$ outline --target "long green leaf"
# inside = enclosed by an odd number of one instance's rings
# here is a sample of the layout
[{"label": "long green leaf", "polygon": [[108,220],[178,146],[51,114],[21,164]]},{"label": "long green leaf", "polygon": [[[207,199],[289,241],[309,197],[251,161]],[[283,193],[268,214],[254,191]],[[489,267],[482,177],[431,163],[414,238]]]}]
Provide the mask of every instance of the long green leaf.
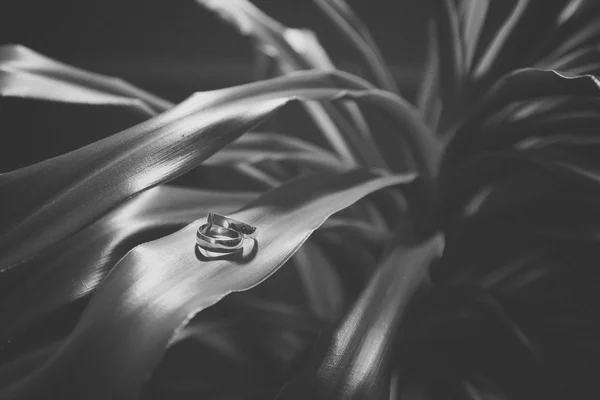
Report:
[{"label": "long green leaf", "polygon": [[183,328],[192,316],[217,302],[230,293],[249,289],[257,285],[274,273],[331,214],[347,207],[369,193],[394,185],[411,182],[412,176],[381,176],[362,170],[357,170],[339,175],[311,175],[288,183],[262,196],[231,216],[259,227],[256,241],[247,240],[242,259],[230,260],[201,261],[195,253],[195,232],[203,220],[196,221],[177,233],[137,247],[121,260],[97,291],[75,330],[66,343],[51,359],[30,377],[7,389],[0,395],[16,399],[42,396],[72,399],[132,398],[136,397],[177,331]]},{"label": "long green leaf", "polygon": [[[0,214],[3,224],[0,230],[0,271],[8,269],[34,256],[47,247],[94,221],[104,213],[138,192],[174,178],[198,165],[221,148],[261,122],[272,113],[290,101],[297,99],[312,100],[327,100],[349,98],[355,92],[345,92],[339,89],[355,89],[356,82],[345,74],[320,72],[305,72],[286,77],[243,86],[196,94],[170,111],[120,133],[69,153],[22,169],[0,175],[0,199],[2,207]],[[374,94],[366,101],[382,101],[383,95]]]}]

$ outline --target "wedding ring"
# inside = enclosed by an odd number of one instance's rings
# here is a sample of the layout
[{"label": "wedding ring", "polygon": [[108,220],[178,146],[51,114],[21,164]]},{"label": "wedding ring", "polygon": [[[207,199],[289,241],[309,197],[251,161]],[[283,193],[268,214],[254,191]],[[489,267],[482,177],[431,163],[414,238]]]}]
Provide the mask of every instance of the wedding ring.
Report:
[{"label": "wedding ring", "polygon": [[244,236],[252,238],[256,237],[257,228],[245,223],[222,215],[210,212],[207,219],[209,224],[214,224],[234,231],[239,233]]},{"label": "wedding ring", "polygon": [[197,231],[196,243],[205,250],[220,252],[233,252],[239,250],[243,245],[244,236],[240,233],[231,229],[217,225],[211,224],[210,221],[208,223],[201,226]]}]

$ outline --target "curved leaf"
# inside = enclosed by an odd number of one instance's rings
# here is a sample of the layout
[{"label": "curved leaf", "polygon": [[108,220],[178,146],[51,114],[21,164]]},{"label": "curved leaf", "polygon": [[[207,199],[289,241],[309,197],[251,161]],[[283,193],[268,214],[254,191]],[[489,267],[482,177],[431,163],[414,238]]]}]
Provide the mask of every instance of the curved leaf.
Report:
[{"label": "curved leaf", "polygon": [[[98,96],[133,99],[143,102],[139,107],[147,111],[149,108],[155,114],[171,108],[173,104],[138,88],[120,79],[97,74],[62,63],[42,55],[24,46],[18,45],[2,45],[0,49],[0,71],[21,79],[34,79],[43,84],[40,88],[29,87],[33,90],[46,96],[55,97],[61,97],[78,90],[88,94],[93,91]],[[67,93],[52,91],[51,89],[61,87],[61,83],[70,89]],[[20,92],[25,95],[32,95],[26,92]]]},{"label": "curved leaf", "polygon": [[0,108],[2,115],[3,129],[6,133],[3,144],[0,148],[0,172],[11,171],[79,148],[141,122],[173,105],[117,79],[87,72],[52,60],[22,46],[5,45],[0,47]]},{"label": "curved leaf", "polygon": [[[439,87],[443,101],[444,110],[443,112],[444,116],[455,112],[457,105],[460,99],[460,93],[464,78],[466,73],[463,44],[460,33],[458,10],[453,0],[434,0],[433,4],[436,14],[437,49],[439,60]],[[448,117],[442,118],[444,122]]]},{"label": "curved leaf", "polygon": [[[544,38],[555,29],[558,16],[569,0],[550,0],[542,2],[531,0],[518,0],[515,5],[511,14],[504,24],[498,31],[494,39],[474,69],[474,78],[483,89],[500,76],[515,68],[527,66],[527,57]],[[527,38],[528,45],[523,44],[523,37]]]},{"label": "curved leaf", "polygon": [[464,50],[465,64],[466,70],[470,70],[471,66],[472,66],[479,38],[484,25],[490,4],[490,0],[463,0],[461,5],[462,23],[462,34]]},{"label": "curved leaf", "polygon": [[302,165],[317,167],[324,170],[333,171],[346,169],[340,161],[334,154],[311,143],[287,135],[268,133],[248,133],[225,147],[207,160],[204,165],[234,165],[246,163],[252,164],[266,160],[293,160]]},{"label": "curved leaf", "polygon": [[358,399],[385,398],[389,396],[389,376],[394,352],[393,348],[404,312],[409,302],[428,274],[429,264],[440,256],[444,241],[437,235],[422,243],[415,243],[414,233],[409,231],[398,238],[399,242],[383,261],[360,297],[331,336],[324,337],[323,347],[317,349],[309,366],[300,376],[286,385],[279,394],[278,399]]},{"label": "curved leaf", "polygon": [[28,72],[16,71],[11,71],[0,64],[0,96],[6,98],[35,99],[65,103],[74,103],[105,106],[110,105],[127,109],[143,117],[150,117],[155,115],[155,111],[139,99],[114,95],[109,93],[101,92],[91,88],[34,74]]},{"label": "curved leaf", "polygon": [[75,330],[66,343],[51,359],[30,377],[7,389],[2,395],[15,399],[53,396],[65,399],[79,399],[84,393],[88,399],[119,398],[135,398],[177,331],[183,327],[193,315],[217,302],[230,293],[250,289],[266,279],[285,263],[319,225],[333,213],[350,205],[373,191],[411,181],[413,176],[394,176],[380,177],[362,169],[339,175],[311,175],[288,183],[262,196],[231,216],[259,227],[256,241],[247,240],[243,258],[236,260],[201,261],[195,253],[195,231],[203,221],[196,221],[177,233],[137,247],[121,260],[98,289]]},{"label": "curved leaf", "polygon": [[498,111],[512,103],[520,101],[534,100],[546,97],[575,97],[579,99],[598,97],[600,93],[600,83],[596,77],[591,75],[575,76],[568,76],[552,70],[544,70],[528,68],[515,71],[505,76],[494,85],[471,114],[461,124],[456,130],[444,156],[444,164],[460,161],[469,150],[472,142],[476,142],[479,131],[479,127],[494,111]]},{"label": "curved leaf", "polygon": [[[132,195],[178,176],[198,165],[222,147],[261,122],[272,113],[290,101],[300,98],[306,100],[326,100],[350,98],[354,95],[360,96],[361,92],[344,92],[338,88],[354,89],[356,82],[346,74],[318,72],[305,72],[282,78],[209,92],[199,93],[167,112],[118,134],[71,152],[22,169],[0,175],[0,217],[4,223],[0,230],[0,272],[8,269],[34,256],[47,247],[90,223]],[[390,99],[382,94],[375,93],[363,99],[389,106],[404,107],[395,99]],[[10,199],[19,199],[17,205]],[[415,138],[420,141],[428,138]]]},{"label": "curved leaf", "polygon": [[[217,13],[239,30],[241,34],[253,38],[261,51],[278,60],[281,68],[285,72],[312,69],[333,70],[335,67],[319,44],[313,33],[286,27],[268,16],[247,0],[231,0],[226,2],[211,0],[197,0],[200,4]],[[344,105],[341,110],[326,104],[306,104],[305,107],[323,132],[330,145],[346,164],[351,165],[357,164],[374,168],[387,168],[385,161],[373,140],[360,110],[351,104]],[[363,81],[366,85],[365,89],[375,87]]]},{"label": "curved leaf", "polygon": [[336,25],[346,37],[350,44],[354,46],[363,59],[365,63],[369,68],[378,87],[391,92],[398,93],[396,82],[381,53],[367,28],[344,0],[314,0],[315,2]]},{"label": "curved leaf", "polygon": [[230,212],[240,207],[256,197],[257,193],[235,193],[202,191],[164,186],[160,186],[146,192],[122,205],[95,223],[84,229],[53,247],[41,258],[24,265],[16,275],[25,279],[23,284],[11,284],[11,271],[4,274],[0,302],[8,306],[0,307],[0,320],[4,321],[0,329],[0,337],[10,336],[11,332],[24,327],[36,317],[65,305],[94,291],[111,269],[127,252],[140,243],[156,239],[171,233],[212,211]]},{"label": "curved leaf", "polygon": [[417,98],[417,105],[429,127],[433,131],[437,131],[437,128],[441,112],[442,105],[439,93],[440,65],[438,50],[437,36],[436,32],[438,28],[433,21],[429,21],[428,26],[428,33],[427,56],[426,64],[421,81]]}]

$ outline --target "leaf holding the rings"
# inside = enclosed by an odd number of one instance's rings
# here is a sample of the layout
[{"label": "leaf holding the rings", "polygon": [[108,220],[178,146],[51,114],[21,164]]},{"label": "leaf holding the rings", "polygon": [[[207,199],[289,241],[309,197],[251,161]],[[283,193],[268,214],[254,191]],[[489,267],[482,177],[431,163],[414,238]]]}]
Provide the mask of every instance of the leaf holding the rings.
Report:
[{"label": "leaf holding the rings", "polygon": [[[257,197],[258,193],[205,191],[165,186],[160,186],[147,191],[118,207],[101,219],[51,248],[49,252],[39,259],[35,259],[15,271],[11,270],[4,274],[0,288],[0,303],[18,305],[18,307],[0,307],[0,318],[3,322],[0,328],[0,341],[4,338],[10,339],[10,334],[16,330],[24,328],[37,317],[92,293],[118,261],[130,250],[137,245],[169,234],[212,211],[231,212]],[[17,279],[26,279],[26,283],[19,285],[11,283]]]},{"label": "leaf holding the rings", "polygon": [[247,239],[244,248],[245,257],[228,260],[201,261],[195,251],[195,232],[204,220],[196,221],[176,233],[136,247],[121,260],[98,289],[73,332],[64,345],[52,358],[29,377],[4,390],[0,395],[14,399],[49,398],[76,399],[135,398],[174,337],[196,313],[216,303],[230,293],[251,289],[275,273],[331,214],[349,206],[370,193],[388,187],[413,182],[414,175],[384,176],[360,169],[340,174],[319,174],[302,177],[276,188],[229,216],[257,227],[258,231],[256,241]]},{"label": "leaf holding the rings", "polygon": [[[401,101],[382,92],[372,91],[364,94],[362,84],[351,75],[337,72],[322,72],[312,71],[296,73],[285,77],[214,91],[198,93],[169,111],[117,134],[66,154],[17,170],[0,175],[0,218],[3,222],[0,232],[0,271],[5,271],[37,255],[51,245],[85,227],[128,198],[144,190],[170,180],[194,168],[223,147],[260,123],[275,111],[292,100],[335,100],[354,99],[373,103],[397,114],[421,157],[418,161],[430,165],[430,149],[420,147],[429,143],[432,139],[415,114]],[[20,199],[16,204],[10,199]]]}]

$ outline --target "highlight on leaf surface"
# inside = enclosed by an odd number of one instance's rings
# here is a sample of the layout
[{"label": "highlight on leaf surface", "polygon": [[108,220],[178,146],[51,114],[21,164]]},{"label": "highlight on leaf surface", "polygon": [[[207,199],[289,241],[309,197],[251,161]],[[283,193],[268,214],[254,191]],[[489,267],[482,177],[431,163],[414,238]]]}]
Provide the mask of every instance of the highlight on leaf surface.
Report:
[{"label": "highlight on leaf surface", "polygon": [[[5,224],[1,229],[0,244],[3,252],[0,258],[0,270],[7,270],[35,256],[46,247],[92,222],[102,214],[138,192],[174,178],[192,169],[225,145],[260,123],[273,112],[292,100],[342,100],[346,98],[377,104],[398,119],[415,149],[416,160],[424,171],[434,171],[438,147],[432,148],[432,140],[426,127],[422,125],[410,107],[386,92],[355,90],[357,82],[344,74],[320,72],[304,72],[290,76],[242,86],[197,94],[169,111],[141,124],[75,151],[0,176],[0,190],[20,198],[20,203],[3,207]],[[36,187],[35,196],[30,191],[30,187]],[[29,236],[32,231],[37,232],[35,237]]]}]

